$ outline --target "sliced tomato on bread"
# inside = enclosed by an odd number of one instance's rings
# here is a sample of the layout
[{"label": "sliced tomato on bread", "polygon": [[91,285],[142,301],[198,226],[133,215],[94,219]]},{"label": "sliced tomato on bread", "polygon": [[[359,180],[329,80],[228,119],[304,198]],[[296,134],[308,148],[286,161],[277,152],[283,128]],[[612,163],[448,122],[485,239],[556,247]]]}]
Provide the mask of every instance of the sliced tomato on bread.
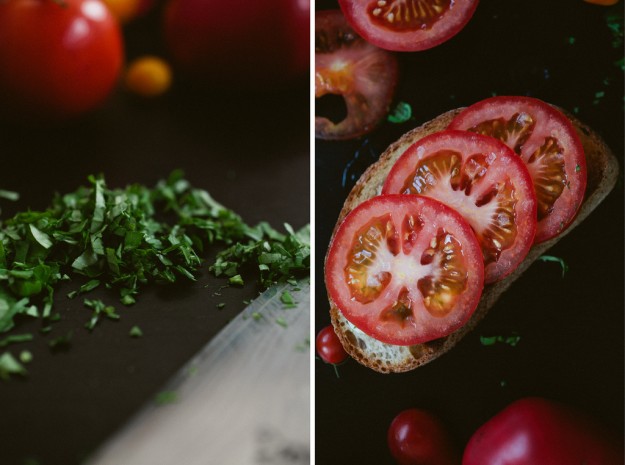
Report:
[{"label": "sliced tomato on bread", "polygon": [[569,226],[578,211],[583,199],[587,183],[586,162],[583,147],[571,122],[563,113],[544,102],[534,98],[518,96],[497,96],[479,102],[463,110],[450,124],[450,128],[465,130],[497,138],[505,143],[525,162],[532,178],[537,199],[537,218],[538,222],[535,243],[543,242],[556,236]]},{"label": "sliced tomato on bread", "polygon": [[483,263],[479,243],[469,225],[456,211],[433,199],[414,195],[389,195],[375,197],[359,205],[344,220],[336,232],[327,256],[325,271],[327,289],[332,300],[346,318],[365,333],[382,342],[398,345],[412,345],[443,337],[463,325],[475,310],[483,288]]},{"label": "sliced tomato on bread", "polygon": [[435,133],[419,140],[409,147],[391,168],[382,189],[382,194],[419,194],[437,199],[460,213],[475,231],[482,249],[485,265],[485,282],[490,283],[497,281],[509,274],[523,261],[533,243],[536,226],[536,201],[530,176],[523,162],[504,144],[493,138],[462,131],[447,130]]}]

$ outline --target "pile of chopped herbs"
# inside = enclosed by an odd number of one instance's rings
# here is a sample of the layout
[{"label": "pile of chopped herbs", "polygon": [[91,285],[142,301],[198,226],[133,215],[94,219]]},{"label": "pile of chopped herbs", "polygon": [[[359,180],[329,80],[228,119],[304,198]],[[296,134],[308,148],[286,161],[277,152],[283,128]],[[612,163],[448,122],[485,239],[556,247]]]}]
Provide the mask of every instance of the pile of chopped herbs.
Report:
[{"label": "pile of chopped herbs", "polygon": [[[60,318],[59,314],[52,311],[56,284],[64,280],[75,280],[82,284],[67,296],[71,298],[100,287],[117,290],[121,304],[130,305],[134,303],[142,287],[152,283],[171,283],[181,280],[194,280],[203,265],[203,257],[208,247],[214,244],[223,248],[210,268],[215,276],[228,278],[229,284],[243,284],[244,271],[256,270],[256,278],[263,289],[277,282],[294,282],[297,277],[308,275],[310,260],[309,227],[297,232],[285,224],[286,233],[280,233],[266,223],[248,226],[239,215],[216,202],[205,190],[193,188],[179,170],[152,188],[137,184],[121,189],[110,189],[102,176],[89,176],[89,185],[68,194],[55,196],[50,206],[44,211],[26,211],[0,222],[0,335],[12,329],[18,317],[40,318],[45,325]],[[95,300],[85,300],[85,304],[94,311],[87,328],[92,330],[101,315],[115,319],[119,317],[114,307]],[[14,358],[7,356],[7,369],[0,368],[0,375],[22,372]],[[18,200],[17,193],[1,191],[3,199]],[[3,339],[6,344],[28,339],[28,335]]]}]

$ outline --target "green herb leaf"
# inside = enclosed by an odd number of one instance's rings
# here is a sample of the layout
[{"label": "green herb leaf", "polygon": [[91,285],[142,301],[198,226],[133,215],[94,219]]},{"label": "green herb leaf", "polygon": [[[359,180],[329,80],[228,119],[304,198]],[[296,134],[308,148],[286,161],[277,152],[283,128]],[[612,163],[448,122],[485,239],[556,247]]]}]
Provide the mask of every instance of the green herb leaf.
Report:
[{"label": "green herb leaf", "polygon": [[0,198],[7,199],[5,200],[15,201],[19,200],[20,196],[19,193],[11,191],[0,189]]},{"label": "green herb leaf", "polygon": [[560,264],[562,271],[562,277],[564,277],[565,273],[569,270],[568,266],[562,258],[557,257],[549,255],[543,255],[538,257],[538,260],[546,262],[555,262]]},{"label": "green herb leaf", "polygon": [[412,116],[412,110],[411,105],[405,102],[399,101],[395,107],[392,113],[387,116],[387,120],[392,123],[403,123],[409,120]]},{"label": "green herb leaf", "polygon": [[161,406],[173,403],[177,401],[177,393],[174,391],[164,391],[157,394],[155,399],[155,403],[160,406]]},{"label": "green herb leaf", "polygon": [[18,374],[23,376],[27,374],[27,371],[21,363],[9,352],[4,352],[0,357],[0,379],[7,380],[12,375]]},{"label": "green herb leaf", "polygon": [[143,333],[139,326],[138,328],[136,325],[132,327],[129,333],[130,337],[138,338],[143,336]]}]

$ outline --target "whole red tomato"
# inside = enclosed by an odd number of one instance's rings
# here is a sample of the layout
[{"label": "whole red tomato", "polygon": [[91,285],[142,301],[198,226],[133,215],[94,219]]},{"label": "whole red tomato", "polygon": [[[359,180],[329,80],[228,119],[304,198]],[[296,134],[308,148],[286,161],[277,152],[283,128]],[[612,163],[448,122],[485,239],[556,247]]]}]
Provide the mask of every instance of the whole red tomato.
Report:
[{"label": "whole red tomato", "polygon": [[310,0],[274,0],[270,2],[243,0],[171,0],[166,6],[164,20],[165,41],[174,62],[184,72],[220,85],[237,86],[252,89],[276,87],[306,72],[309,66],[309,38]]},{"label": "whole red tomato", "polygon": [[65,117],[77,115],[92,109],[104,101],[116,84],[123,62],[123,44],[119,25],[100,0],[2,0],[0,6],[0,100],[10,106],[10,110],[40,117]]},{"label": "whole red tomato", "polygon": [[477,430],[467,444],[462,461],[462,465],[562,465],[566,464],[583,465],[623,465],[623,444],[607,430],[585,415],[567,406],[541,398],[525,398],[512,403]]},{"label": "whole red tomato", "polygon": [[316,338],[316,348],[317,352],[324,362],[336,365],[341,363],[347,359],[348,355],[344,349],[337,335],[336,334],[332,325],[328,325],[319,332]]},{"label": "whole red tomato", "polygon": [[451,439],[443,423],[433,413],[423,410],[414,408],[403,411],[396,416],[389,427],[387,438],[390,452],[399,465],[458,465],[459,457]]}]

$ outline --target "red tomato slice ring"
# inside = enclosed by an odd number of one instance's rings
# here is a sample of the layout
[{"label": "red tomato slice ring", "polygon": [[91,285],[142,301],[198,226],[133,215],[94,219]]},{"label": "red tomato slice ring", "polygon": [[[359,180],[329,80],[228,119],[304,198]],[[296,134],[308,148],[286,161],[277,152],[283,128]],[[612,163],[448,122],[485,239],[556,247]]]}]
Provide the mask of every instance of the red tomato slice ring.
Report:
[{"label": "red tomato slice ring", "polygon": [[470,20],[478,4],[478,0],[339,0],[339,4],[347,19],[354,29],[369,42],[381,48],[396,51],[418,51],[428,49],[438,45],[448,40],[459,32]]},{"label": "red tomato slice ring", "polygon": [[555,237],[568,227],[575,217],[584,197],[587,179],[585,155],[581,142],[571,123],[564,114],[542,101],[534,98],[522,97],[496,96],[479,102],[467,108],[452,121],[450,128],[468,130],[500,139],[516,152],[526,164],[533,181],[537,199],[538,224],[535,242],[539,243]]},{"label": "red tomato slice ring", "polygon": [[429,135],[410,146],[396,162],[389,173],[382,190],[382,194],[419,194],[434,198],[455,209],[466,219],[476,233],[483,252],[485,265],[485,282],[490,283],[500,280],[514,270],[526,256],[533,242],[536,228],[536,200],[530,176],[523,162],[503,143],[493,138],[464,131],[447,130]]},{"label": "red tomato slice ring", "polygon": [[398,68],[397,59],[392,53],[378,48],[366,42],[351,29],[338,9],[316,12],[315,47],[315,97],[320,98],[328,94],[341,95],[344,99],[348,115],[342,120],[336,123],[325,117],[315,115],[315,134],[317,138],[333,140],[351,139],[372,131],[388,112],[392,101],[397,80]]},{"label": "red tomato slice ring", "polygon": [[469,225],[458,213],[439,202],[426,197],[413,195],[383,195],[367,200],[351,211],[338,228],[329,249],[325,271],[326,284],[332,301],[349,321],[370,336],[382,342],[397,345],[414,345],[443,337],[462,326],[470,317],[478,304],[483,286],[483,263],[479,243]]}]

